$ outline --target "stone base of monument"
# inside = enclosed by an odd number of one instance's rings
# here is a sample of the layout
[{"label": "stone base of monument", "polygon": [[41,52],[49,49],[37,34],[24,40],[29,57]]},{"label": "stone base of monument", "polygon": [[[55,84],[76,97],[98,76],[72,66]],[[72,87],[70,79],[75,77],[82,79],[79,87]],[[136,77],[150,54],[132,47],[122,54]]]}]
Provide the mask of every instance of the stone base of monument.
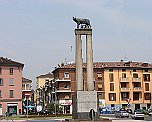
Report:
[{"label": "stone base of monument", "polygon": [[98,102],[97,91],[77,91],[73,97],[72,102],[73,100],[73,108],[72,115],[72,119],[79,120],[97,120],[99,119],[99,115]]}]

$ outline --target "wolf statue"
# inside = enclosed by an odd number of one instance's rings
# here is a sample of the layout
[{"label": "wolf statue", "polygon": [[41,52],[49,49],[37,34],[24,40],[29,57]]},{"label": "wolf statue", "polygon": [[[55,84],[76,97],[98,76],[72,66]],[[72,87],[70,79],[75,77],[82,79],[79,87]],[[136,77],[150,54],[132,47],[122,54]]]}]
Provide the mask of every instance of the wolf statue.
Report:
[{"label": "wolf statue", "polygon": [[77,28],[91,28],[90,20],[88,19],[82,19],[74,17],[73,16],[73,21],[77,23]]}]

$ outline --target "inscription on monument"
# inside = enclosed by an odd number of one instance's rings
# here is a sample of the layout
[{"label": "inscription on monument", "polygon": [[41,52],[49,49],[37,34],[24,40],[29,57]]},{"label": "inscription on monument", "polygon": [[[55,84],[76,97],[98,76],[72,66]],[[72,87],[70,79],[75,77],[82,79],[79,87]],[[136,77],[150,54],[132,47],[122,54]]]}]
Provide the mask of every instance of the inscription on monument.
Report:
[{"label": "inscription on monument", "polygon": [[78,106],[77,105],[78,112],[89,112],[92,108],[96,113],[97,111],[97,92],[95,91],[77,91],[77,94]]}]

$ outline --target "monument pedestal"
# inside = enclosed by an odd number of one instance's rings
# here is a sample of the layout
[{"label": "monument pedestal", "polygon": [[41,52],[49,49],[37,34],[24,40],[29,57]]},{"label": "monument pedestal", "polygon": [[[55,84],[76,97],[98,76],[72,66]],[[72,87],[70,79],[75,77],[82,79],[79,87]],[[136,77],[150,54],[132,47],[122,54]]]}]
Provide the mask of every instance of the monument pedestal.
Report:
[{"label": "monument pedestal", "polygon": [[99,119],[99,115],[98,104],[97,91],[76,91],[75,95],[73,95],[73,110],[72,108],[73,112],[72,117],[73,119],[84,120],[97,120]]}]

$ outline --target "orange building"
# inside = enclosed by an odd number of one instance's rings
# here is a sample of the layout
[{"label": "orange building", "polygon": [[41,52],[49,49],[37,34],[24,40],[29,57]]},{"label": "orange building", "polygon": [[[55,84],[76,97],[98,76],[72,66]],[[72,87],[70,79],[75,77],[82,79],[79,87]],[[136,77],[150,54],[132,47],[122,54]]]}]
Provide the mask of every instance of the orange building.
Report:
[{"label": "orange building", "polygon": [[[152,102],[151,98],[152,88],[152,81],[151,77],[152,73],[152,64],[145,63],[141,62],[126,62],[120,61],[122,62],[97,62],[93,64],[94,68],[93,67],[94,73],[94,90],[98,91],[99,105],[99,107],[107,107],[111,109],[130,108],[134,110],[135,109],[146,109],[151,107],[151,102]],[[76,90],[76,81],[75,64],[68,64],[66,65],[57,67],[52,73],[53,73],[56,86],[55,93],[56,100],[59,104],[63,106],[63,111],[65,114],[68,113],[72,113],[72,96]],[[87,83],[86,78],[86,65],[84,62],[83,66],[84,74],[83,72],[84,82],[83,80],[84,86],[84,90],[87,90],[86,83]]]}]

